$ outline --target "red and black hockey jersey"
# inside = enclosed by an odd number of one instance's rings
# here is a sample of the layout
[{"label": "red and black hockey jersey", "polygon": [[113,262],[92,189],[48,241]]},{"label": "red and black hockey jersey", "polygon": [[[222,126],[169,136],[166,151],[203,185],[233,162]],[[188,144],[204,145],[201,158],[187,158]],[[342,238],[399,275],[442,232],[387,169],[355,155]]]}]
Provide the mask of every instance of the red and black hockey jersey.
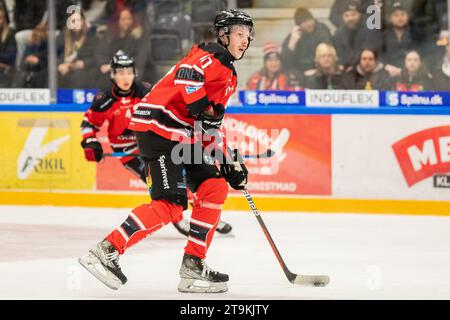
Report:
[{"label": "red and black hockey jersey", "polygon": [[115,85],[111,88],[107,90],[103,90],[97,93],[92,104],[85,114],[81,126],[83,140],[90,137],[95,137],[101,126],[107,121],[108,125],[108,136],[110,144],[114,151],[123,151],[137,148],[136,138],[134,133],[127,128],[133,113],[133,108],[150,90],[150,84],[136,82],[128,92],[123,92]]},{"label": "red and black hockey jersey", "polygon": [[193,142],[192,131],[194,124],[194,115],[213,109],[217,113],[222,113],[231,95],[235,92],[237,84],[237,75],[233,65],[234,59],[227,49],[216,43],[209,43],[194,46],[188,55],[173,67],[164,78],[160,80],[146,96],[142,99],[132,117],[129,128],[134,131],[152,131],[170,140],[179,141],[182,137],[184,142]]}]

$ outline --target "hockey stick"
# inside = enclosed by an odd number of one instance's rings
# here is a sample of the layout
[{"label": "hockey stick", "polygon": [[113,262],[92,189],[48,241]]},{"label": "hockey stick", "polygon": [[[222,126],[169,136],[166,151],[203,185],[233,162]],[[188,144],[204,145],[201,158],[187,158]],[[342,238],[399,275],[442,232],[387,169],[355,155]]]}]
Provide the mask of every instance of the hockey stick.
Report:
[{"label": "hockey stick", "polygon": [[[276,155],[280,155],[282,153],[282,149],[286,143],[289,137],[289,131],[286,129],[282,129],[279,134],[277,138],[273,141],[268,149],[264,152],[254,155],[244,155],[243,158],[246,159],[257,159],[270,158]],[[128,154],[124,152],[114,152],[112,153],[107,153],[103,154],[104,156],[115,157],[138,157],[140,154]]]},{"label": "hockey stick", "polygon": [[[288,268],[282,257],[269,232],[267,227],[264,222],[248,190],[245,187],[242,191],[251,209],[262,229],[274,253],[288,280],[293,284],[315,286],[325,286],[330,282],[329,276],[325,275],[301,275],[292,273]],[[278,140],[277,144],[281,149],[287,141],[289,133],[286,129],[282,136],[283,129],[279,136],[276,140]],[[220,148],[216,143],[216,155],[228,163],[232,163],[233,162],[228,155],[224,155]],[[229,148],[227,148],[229,155],[233,154]]]},{"label": "hockey stick", "polygon": [[[276,153],[277,152],[269,148],[268,150],[264,152],[259,154],[253,155],[244,155],[243,157],[247,159],[253,159],[255,158],[260,159],[265,158],[269,158],[273,157]],[[115,152],[111,153],[106,153],[102,154],[105,156],[112,157],[137,157],[141,155],[137,154],[129,154],[122,152]]]},{"label": "hockey stick", "polygon": [[280,253],[273,240],[258,210],[252,198],[247,189],[243,189],[243,193],[252,211],[259,223],[270,245],[288,280],[293,284],[304,285],[321,286],[325,286],[330,282],[329,276],[325,275],[303,275],[295,274],[290,271],[282,258]]}]

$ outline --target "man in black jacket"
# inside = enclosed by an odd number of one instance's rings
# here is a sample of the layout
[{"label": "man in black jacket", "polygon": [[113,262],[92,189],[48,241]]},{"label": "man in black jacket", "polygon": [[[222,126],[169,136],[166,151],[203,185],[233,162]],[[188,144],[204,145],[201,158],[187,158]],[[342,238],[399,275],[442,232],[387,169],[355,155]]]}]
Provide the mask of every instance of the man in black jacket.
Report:
[{"label": "man in black jacket", "polygon": [[336,32],[333,38],[333,43],[337,51],[339,62],[347,70],[358,63],[359,52],[364,48],[369,48],[379,52],[381,46],[381,39],[382,41],[380,30],[375,29],[373,30],[368,29],[365,19],[360,10],[359,4],[354,2],[348,2],[342,15],[342,23]]},{"label": "man in black jacket", "polygon": [[392,84],[388,73],[384,70],[383,65],[378,59],[376,52],[370,49],[363,49],[360,54],[358,64],[344,75],[344,87],[347,89],[370,90],[392,90]]},{"label": "man in black jacket", "polygon": [[383,35],[383,39],[382,60],[385,65],[385,70],[388,71],[391,77],[399,76],[405,59],[406,53],[414,48],[415,44],[414,39],[414,33],[410,26],[410,17],[408,12],[401,2],[394,2],[389,15],[389,25]]},{"label": "man in black jacket", "polygon": [[326,25],[315,20],[310,11],[304,8],[300,8],[296,10],[294,18],[296,23],[291,32],[283,42],[281,59],[284,67],[287,70],[292,70],[302,76],[304,71],[314,68],[314,58],[316,47],[321,43],[331,43],[331,33]]}]

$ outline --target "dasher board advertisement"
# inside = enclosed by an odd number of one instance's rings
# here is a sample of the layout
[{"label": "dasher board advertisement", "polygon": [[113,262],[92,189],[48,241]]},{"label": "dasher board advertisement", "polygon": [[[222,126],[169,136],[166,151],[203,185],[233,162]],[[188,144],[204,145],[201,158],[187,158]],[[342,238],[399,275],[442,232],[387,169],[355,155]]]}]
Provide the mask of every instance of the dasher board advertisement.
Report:
[{"label": "dasher board advertisement", "polygon": [[332,128],[333,136],[333,197],[346,198],[394,199],[417,200],[439,200],[450,201],[450,189],[446,188],[450,169],[450,116],[392,116],[334,115]]}]

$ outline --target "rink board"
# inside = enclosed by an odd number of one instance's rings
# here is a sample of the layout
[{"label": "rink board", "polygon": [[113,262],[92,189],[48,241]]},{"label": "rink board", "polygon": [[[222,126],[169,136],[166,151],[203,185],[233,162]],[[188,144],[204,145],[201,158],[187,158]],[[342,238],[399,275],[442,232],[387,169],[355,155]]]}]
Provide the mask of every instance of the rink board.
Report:
[{"label": "rink board", "polygon": [[[446,115],[338,114],[233,114],[228,115],[224,125],[230,137],[230,144],[240,149],[243,154],[258,154],[272,146],[282,132],[287,138],[283,140],[276,156],[263,160],[247,160],[251,174],[249,188],[261,210],[305,211],[316,212],[357,212],[450,215],[450,116]],[[85,161],[80,144],[80,125],[83,112],[0,112],[0,131],[5,138],[0,146],[1,179],[0,184],[0,204],[9,204],[131,207],[149,200],[147,186],[122,167],[117,159],[109,158],[99,165]],[[233,190],[224,208],[234,210],[246,210],[248,205],[238,192]],[[104,127],[100,135],[100,139],[104,144],[107,140]]]},{"label": "rink board", "polygon": [[[258,194],[253,197],[258,209],[262,212],[274,211],[297,212],[343,213],[394,214],[421,215],[450,216],[450,201],[399,200],[345,199],[321,198],[305,198],[281,196],[263,196]],[[141,194],[82,193],[50,192],[6,191],[0,191],[0,203],[6,205],[44,205],[90,207],[133,208],[150,201],[150,197],[146,194]],[[236,194],[230,194],[224,206],[224,210],[250,211],[248,204],[243,196]]]}]

